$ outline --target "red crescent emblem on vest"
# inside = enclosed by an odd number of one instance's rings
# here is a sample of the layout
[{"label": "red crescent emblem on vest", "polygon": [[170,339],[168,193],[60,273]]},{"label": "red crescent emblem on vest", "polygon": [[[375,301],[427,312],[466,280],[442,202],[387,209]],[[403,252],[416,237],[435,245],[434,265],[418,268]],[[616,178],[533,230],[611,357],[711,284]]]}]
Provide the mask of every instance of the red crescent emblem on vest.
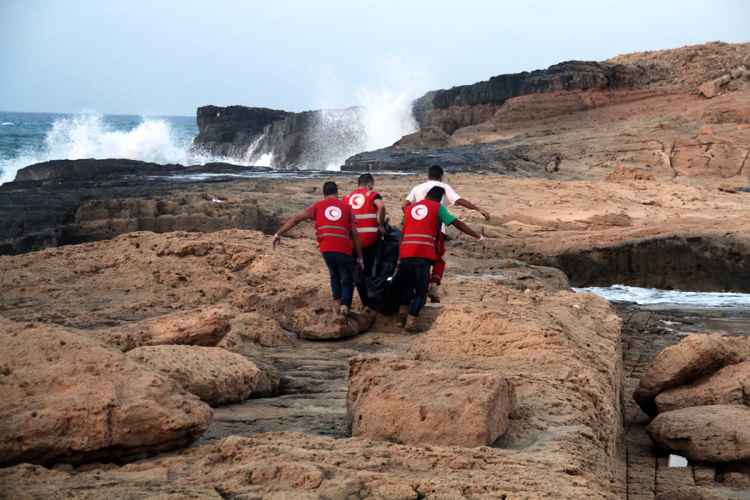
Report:
[{"label": "red crescent emblem on vest", "polygon": [[340,220],[342,216],[342,212],[340,208],[335,206],[330,206],[326,208],[324,214],[327,219],[331,221],[336,221]]},{"label": "red crescent emblem on vest", "polygon": [[416,220],[423,220],[428,214],[429,210],[427,206],[421,204],[414,206],[411,210],[411,216]]},{"label": "red crescent emblem on vest", "polygon": [[365,197],[362,193],[359,193],[352,195],[349,200],[349,202],[352,208],[356,210],[361,208],[364,206],[365,202]]}]

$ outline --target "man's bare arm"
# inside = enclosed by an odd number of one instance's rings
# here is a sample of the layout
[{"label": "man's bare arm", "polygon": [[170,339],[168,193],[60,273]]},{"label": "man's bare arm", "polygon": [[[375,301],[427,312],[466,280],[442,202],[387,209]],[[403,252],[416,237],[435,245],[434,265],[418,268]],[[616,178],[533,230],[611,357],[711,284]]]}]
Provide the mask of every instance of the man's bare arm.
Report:
[{"label": "man's bare arm", "polygon": [[456,219],[451,225],[460,231],[479,240],[485,239],[481,234],[480,234],[475,231],[470,227],[466,224],[460,220]]},{"label": "man's bare arm", "polygon": [[361,241],[355,228],[352,226],[351,232],[351,236],[356,253],[357,257],[358,264],[363,265],[363,254],[362,250]]},{"label": "man's bare arm", "polygon": [[490,214],[486,211],[474,204],[470,201],[463,198],[459,198],[454,204],[471,210],[473,210],[481,213],[486,220],[490,220]]},{"label": "man's bare arm", "polygon": [[274,236],[273,243],[274,248],[278,245],[281,236],[293,228],[301,222],[309,218],[308,214],[305,212],[300,212],[289,219],[284,223]]},{"label": "man's bare arm", "polygon": [[386,213],[385,205],[382,199],[378,199],[373,202],[377,208],[377,221],[379,226],[382,227],[385,221],[385,217]]}]

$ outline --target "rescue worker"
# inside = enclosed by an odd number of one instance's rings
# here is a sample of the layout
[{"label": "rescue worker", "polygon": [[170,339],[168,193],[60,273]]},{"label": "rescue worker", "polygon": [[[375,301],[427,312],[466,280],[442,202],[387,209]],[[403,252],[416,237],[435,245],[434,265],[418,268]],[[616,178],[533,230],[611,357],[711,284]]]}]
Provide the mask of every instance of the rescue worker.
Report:
[{"label": "rescue worker", "polygon": [[335,182],[329,181],[323,184],[323,199],[286,221],[273,237],[273,245],[274,249],[280,244],[281,236],[305,220],[314,220],[319,248],[330,273],[330,283],[335,309],[343,318],[350,312],[353,294],[353,280],[355,264],[353,255],[357,255],[357,265],[361,267],[363,263],[362,249],[359,238],[354,227],[354,220],[350,206],[338,198],[338,188]]},{"label": "rescue worker", "polygon": [[385,221],[385,206],[381,195],[374,190],[374,179],[371,174],[367,173],[358,176],[358,188],[345,197],[343,201],[350,205],[354,218],[354,225],[362,247],[363,263],[362,272],[355,273],[355,284],[362,303],[365,307],[367,312],[373,312],[369,306],[368,295],[365,278],[371,275],[376,258],[380,239],[379,234],[384,232],[383,225]]},{"label": "rescue worker", "polygon": [[441,225],[452,225],[462,232],[481,241],[485,238],[449,212],[441,202],[445,194],[445,189],[439,186],[435,186],[428,191],[424,200],[408,205],[404,208],[404,222],[399,254],[399,263],[397,287],[401,293],[400,312],[402,318],[406,317],[404,327],[409,332],[417,332],[416,322],[421,309],[426,303],[431,265],[437,262],[441,257],[438,251],[438,243],[441,232]]},{"label": "rescue worker", "polygon": [[[490,220],[490,214],[473,203],[461,197],[451,186],[446,183],[442,182],[444,174],[443,169],[437,165],[433,165],[428,170],[428,181],[414,187],[407,196],[402,206],[415,203],[425,199],[426,195],[433,187],[438,186],[444,189],[445,195],[440,204],[446,206],[451,206],[455,205],[480,212],[484,218],[488,221]],[[440,294],[439,289],[446,266],[444,259],[445,249],[446,225],[442,225],[437,242],[437,252],[438,256],[432,269],[430,280],[430,285],[428,294],[432,302],[440,302]]]}]

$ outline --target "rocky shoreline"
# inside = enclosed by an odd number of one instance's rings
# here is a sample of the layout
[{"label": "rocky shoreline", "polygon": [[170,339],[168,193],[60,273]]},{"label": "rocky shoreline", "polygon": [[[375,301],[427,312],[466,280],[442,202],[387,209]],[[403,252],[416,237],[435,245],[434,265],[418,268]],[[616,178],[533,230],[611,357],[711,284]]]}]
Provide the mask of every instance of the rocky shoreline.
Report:
[{"label": "rocky shoreline", "polygon": [[[750,447],[725,423],[744,421],[748,408],[736,376],[747,364],[747,311],[728,314],[617,305],[570,287],[615,283],[686,290],[749,291],[750,211],[746,194],[750,91],[742,73],[718,85],[715,97],[697,94],[698,82],[715,81],[745,58],[750,45],[710,44],[595,63],[568,63],[539,72],[493,78],[488,82],[432,93],[420,116],[422,128],[391,147],[349,158],[347,171],[375,170],[376,187],[386,202],[392,222],[398,224],[398,205],[429,163],[444,163],[453,188],[491,213],[490,221],[457,207],[455,213],[486,236],[481,243],[450,231],[443,301],[426,307],[416,335],[407,335],[392,317],[354,313],[342,323],[331,312],[326,275],[309,226],[296,228],[275,252],[270,237],[284,219],[320,198],[320,176],[274,179],[268,169],[219,164],[186,167],[115,160],[82,160],[30,166],[0,192],[0,388],[0,498],[401,499],[463,498],[748,499]],[[297,134],[315,116],[267,110],[208,108],[202,111],[202,139],[225,153],[247,154],[247,144],[273,129],[274,152],[308,140]],[[329,174],[346,193],[355,187],[354,173]],[[686,468],[669,467],[667,455],[680,452],[691,460]],[[718,401],[724,420],[704,410]],[[409,176],[380,172],[397,166]]]}]

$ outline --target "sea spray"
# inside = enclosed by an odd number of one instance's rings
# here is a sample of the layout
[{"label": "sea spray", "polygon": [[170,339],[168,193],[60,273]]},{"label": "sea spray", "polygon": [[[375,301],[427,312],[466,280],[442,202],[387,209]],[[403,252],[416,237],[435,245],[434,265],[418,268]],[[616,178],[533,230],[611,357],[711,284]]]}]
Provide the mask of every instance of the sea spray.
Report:
[{"label": "sea spray", "polygon": [[94,113],[84,113],[75,115],[57,117],[48,127],[41,144],[24,146],[12,156],[0,157],[0,184],[12,181],[19,169],[32,164],[52,160],[94,158],[102,159],[111,158],[124,158],[164,164],[172,163],[185,164],[202,164],[213,161],[228,161],[238,164],[245,164],[241,160],[218,157],[191,150],[191,145],[194,132],[189,134],[180,134],[169,120],[164,118],[133,117],[126,125],[118,127],[109,122],[116,117],[107,117]]}]

